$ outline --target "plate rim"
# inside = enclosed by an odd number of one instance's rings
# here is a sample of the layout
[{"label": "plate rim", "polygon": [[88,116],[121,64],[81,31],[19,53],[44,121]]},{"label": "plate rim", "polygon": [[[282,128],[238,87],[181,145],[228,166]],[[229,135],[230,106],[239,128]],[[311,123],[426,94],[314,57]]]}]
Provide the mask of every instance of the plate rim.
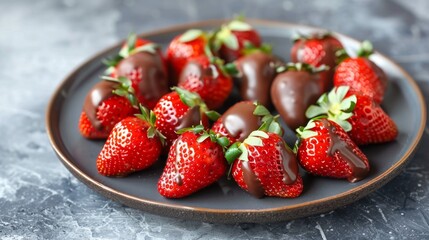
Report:
[{"label": "plate rim", "polygon": [[[421,115],[419,128],[416,136],[400,159],[380,175],[361,185],[336,195],[315,200],[281,207],[258,209],[216,209],[200,207],[192,207],[171,203],[164,203],[130,195],[105,185],[86,174],[67,157],[67,150],[62,148],[57,141],[54,131],[55,105],[59,104],[56,99],[61,99],[62,91],[67,85],[72,83],[75,75],[79,73],[81,69],[106,53],[120,46],[125,38],[111,46],[104,49],[93,55],[73,69],[61,82],[54,91],[48,103],[45,116],[45,125],[50,144],[58,157],[68,170],[76,177],[92,189],[111,199],[145,211],[161,215],[216,222],[269,222],[302,217],[328,211],[354,202],[381,187],[398,174],[414,154],[421,140],[427,120],[426,105],[423,95],[415,80],[400,66],[388,57],[378,52],[377,53],[396,68],[404,75],[405,79],[414,91],[419,102]],[[231,19],[211,19],[207,20],[175,25],[152,31],[148,31],[137,35],[143,38],[191,28],[213,27],[218,26]],[[252,18],[247,18],[246,21],[253,25],[289,28],[302,28],[311,29],[315,31],[326,30],[318,27],[287,22]],[[332,32],[349,41],[358,43],[359,41],[342,33]],[[303,213],[299,211],[312,206],[314,211]],[[270,214],[274,218],[263,220],[259,219]],[[174,214],[169,210],[180,211]],[[329,204],[335,202],[334,207]]]}]

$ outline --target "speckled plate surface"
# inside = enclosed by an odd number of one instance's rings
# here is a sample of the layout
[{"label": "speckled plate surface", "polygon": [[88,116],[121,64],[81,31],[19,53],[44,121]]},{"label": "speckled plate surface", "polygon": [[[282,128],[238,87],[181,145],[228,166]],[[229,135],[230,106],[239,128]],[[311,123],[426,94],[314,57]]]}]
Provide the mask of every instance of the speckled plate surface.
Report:
[{"label": "speckled plate surface", "polygon": [[[64,80],[53,95],[47,110],[46,121],[47,131],[53,148],[62,162],[77,178],[102,195],[132,207],[148,212],[173,217],[211,222],[233,223],[240,222],[267,222],[287,220],[329,211],[341,206],[354,202],[380,187],[397,175],[414,153],[422,135],[426,120],[426,107],[420,91],[414,80],[401,68],[386,57],[377,53],[370,58],[384,69],[391,81],[382,106],[398,125],[399,135],[396,141],[386,144],[375,145],[362,148],[371,163],[371,172],[367,178],[357,183],[350,183],[346,181],[315,177],[303,174],[305,191],[299,198],[293,199],[270,198],[256,199],[240,189],[234,182],[224,179],[203,190],[184,199],[170,200],[163,197],[157,192],[156,183],[162,171],[165,159],[160,159],[157,164],[149,169],[124,178],[110,178],[99,175],[96,169],[95,160],[103,145],[103,141],[92,141],[82,138],[77,129],[77,125],[85,95],[102,74],[105,68],[101,62],[102,59],[117,52],[120,46],[120,43],[98,54],[81,65]],[[261,20],[248,20],[261,34],[265,42],[273,45],[275,54],[288,61],[292,35],[298,32],[305,33],[320,30],[312,27],[286,23]],[[212,29],[222,24],[222,19],[178,26],[140,35],[162,45],[164,50],[172,38],[190,28]],[[341,34],[335,34],[350,51],[359,48],[359,42]],[[285,137],[288,143],[294,143],[294,134],[289,130]]]}]

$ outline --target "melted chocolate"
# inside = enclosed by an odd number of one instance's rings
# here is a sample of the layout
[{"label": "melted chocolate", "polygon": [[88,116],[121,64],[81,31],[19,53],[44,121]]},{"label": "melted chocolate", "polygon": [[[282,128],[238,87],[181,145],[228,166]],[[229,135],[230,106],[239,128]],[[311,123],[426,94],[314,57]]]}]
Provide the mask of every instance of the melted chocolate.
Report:
[{"label": "melted chocolate", "polygon": [[366,177],[369,172],[369,167],[365,164],[364,160],[360,158],[357,154],[354,153],[352,148],[335,133],[336,129],[327,119],[320,120],[323,124],[328,130],[330,137],[331,141],[329,146],[328,153],[330,156],[334,156],[337,151],[344,161],[345,160],[352,170],[352,176],[348,177],[348,182],[356,182]]},{"label": "melted chocolate", "polygon": [[[180,173],[178,163],[179,165],[180,157],[180,151],[178,142],[176,142],[175,151],[175,163],[174,161],[175,167],[175,172],[176,176],[175,177],[175,181],[179,186],[183,185],[183,179]],[[179,141],[181,140],[176,140]]]},{"label": "melted chocolate", "polygon": [[257,106],[249,102],[239,102],[234,105],[227,110],[222,116],[222,122],[229,135],[241,142],[249,136],[251,132],[258,129],[261,123],[260,117],[254,115],[253,112]]},{"label": "melted chocolate", "polygon": [[177,131],[181,129],[190,127],[194,126],[199,125],[202,118],[199,105],[189,109],[179,120],[178,124],[175,128],[175,131]]},{"label": "melted chocolate", "polygon": [[240,95],[243,100],[256,101],[265,106],[269,106],[271,103],[269,95],[270,89],[271,84],[276,75],[275,67],[275,63],[280,61],[273,56],[259,51],[257,51],[249,55],[243,57],[236,61],[237,68],[241,74],[241,78]]},{"label": "melted chocolate", "polygon": [[319,84],[319,75],[310,73],[305,71],[288,71],[277,75],[271,87],[271,98],[274,105],[282,118],[291,130],[293,130],[300,126],[304,125],[307,121],[305,114],[306,109],[312,104],[314,104],[323,92]]},{"label": "melted chocolate", "polygon": [[283,162],[283,174],[284,176],[282,180],[285,184],[292,184],[296,181],[298,174],[298,164],[295,155],[290,149],[286,148],[286,147],[283,141],[279,141],[277,145],[277,147],[281,156],[281,158]]},{"label": "melted chocolate", "polygon": [[243,179],[247,186],[247,190],[249,193],[257,198],[262,198],[264,195],[265,191],[261,183],[254,172],[251,168],[250,163],[247,161],[242,161],[242,169]]},{"label": "melted chocolate", "polygon": [[142,97],[148,101],[156,102],[164,95],[169,92],[169,86],[167,72],[162,59],[158,54],[153,54],[146,52],[139,52],[128,57],[124,59],[118,64],[117,69],[117,75],[120,76],[130,77],[130,73],[135,70],[141,71],[141,80],[138,84],[138,89],[136,89],[136,94],[139,99]]},{"label": "melted chocolate", "polygon": [[212,76],[214,75],[212,65],[208,65],[211,67],[203,68],[203,67],[199,62],[192,60],[185,65],[180,75],[178,84],[185,82],[188,76],[192,76],[196,77],[200,79],[204,76]]},{"label": "melted chocolate", "polygon": [[104,81],[104,80],[99,82],[95,85],[93,87],[88,93],[85,99],[83,106],[83,110],[86,114],[93,127],[101,131],[103,127],[101,122],[97,119],[97,110],[100,104],[105,100],[110,97],[114,95],[113,91],[117,85],[117,83],[109,81]]}]

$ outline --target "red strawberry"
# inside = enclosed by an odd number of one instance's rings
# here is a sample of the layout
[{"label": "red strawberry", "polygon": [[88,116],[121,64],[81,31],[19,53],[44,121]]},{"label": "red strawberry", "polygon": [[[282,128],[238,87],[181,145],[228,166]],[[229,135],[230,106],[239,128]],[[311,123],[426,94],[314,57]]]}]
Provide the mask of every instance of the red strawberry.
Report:
[{"label": "red strawberry", "polygon": [[171,76],[171,81],[172,85],[177,85],[178,79],[184,67],[187,63],[190,58],[197,57],[205,54],[205,48],[208,42],[208,39],[206,35],[202,30],[195,29],[191,29],[180,35],[175,37],[170,43],[167,49],[166,54],[167,60],[169,65]]},{"label": "red strawberry", "polygon": [[187,196],[195,192],[212,184],[225,174],[227,166],[223,151],[223,147],[228,144],[227,138],[218,138],[211,132],[203,132],[204,127],[200,125],[191,130],[184,132],[173,144],[170,149],[166,165],[162,174],[158,182],[158,190],[161,195],[168,198],[179,198]]},{"label": "red strawberry", "polygon": [[212,58],[205,55],[201,55],[190,60],[184,68],[179,79],[178,86],[189,91],[198,93],[200,96],[210,109],[215,109],[220,108],[232,91],[233,83],[231,77],[224,72],[223,65],[215,60],[217,58]]},{"label": "red strawberry", "polygon": [[261,38],[258,32],[249,24],[239,19],[235,19],[226,24],[224,24],[221,28],[215,35],[213,41],[213,51],[218,52],[220,57],[227,62],[232,62],[240,57],[244,55],[244,49],[248,48],[259,47],[261,46]]},{"label": "red strawberry", "polygon": [[334,75],[334,86],[349,86],[351,91],[355,92],[359,92],[372,98],[376,102],[380,104],[382,102],[387,85],[387,77],[383,70],[368,58],[373,52],[372,46],[369,42],[365,41],[358,53],[358,57],[352,58],[344,56],[345,59],[338,65]]},{"label": "red strawberry", "polygon": [[298,159],[302,167],[307,171],[315,175],[336,178],[346,178],[350,182],[355,182],[361,180],[366,177],[369,172],[369,163],[367,158],[354,142],[350,139],[346,132],[336,123],[327,119],[309,120],[307,127],[300,127],[297,131],[299,139],[296,149]]},{"label": "red strawberry", "polygon": [[292,47],[291,52],[291,58],[292,62],[301,62],[309,64],[315,67],[323,65],[329,66],[329,70],[322,73],[322,76],[320,81],[323,91],[328,91],[332,87],[333,83],[333,76],[336,65],[337,60],[336,53],[339,50],[344,48],[339,40],[335,38],[335,37],[328,33],[316,33],[309,36],[299,36],[295,41]]},{"label": "red strawberry", "polygon": [[169,92],[168,71],[159,46],[156,44],[147,40],[136,38],[135,34],[130,36],[124,45],[117,56],[110,60],[106,60],[105,63],[110,66],[106,73],[114,77],[126,77],[130,79],[135,90],[135,94],[139,102],[146,107],[152,109],[160,98],[164,95]]},{"label": "red strawberry", "polygon": [[283,131],[277,121],[278,116],[272,116],[267,108],[261,105],[247,101],[241,101],[231,107],[216,121],[212,127],[212,131],[221,136],[227,137],[231,144],[244,141],[248,137],[250,133],[262,127],[262,128],[272,132],[276,132],[280,135],[282,135]]},{"label": "red strawberry", "polygon": [[320,73],[326,70],[322,67],[316,68],[308,64],[298,63],[290,63],[286,65],[278,67],[277,70],[279,73],[274,80],[271,86],[271,99],[277,111],[290,129],[294,129],[306,123],[307,121],[305,114],[306,109],[312,104],[316,102],[318,98],[323,92],[320,85]]},{"label": "red strawberry", "polygon": [[106,78],[110,80],[104,80],[98,83],[88,92],[83,105],[83,110],[80,117],[78,127],[80,132],[84,137],[92,139],[100,139],[107,138],[114,125],[126,117],[131,116],[137,112],[137,103],[131,83],[129,79],[122,77],[118,79]]},{"label": "red strawberry", "polygon": [[231,163],[234,161],[232,168],[232,175],[239,186],[257,198],[263,197],[264,195],[288,198],[298,197],[303,192],[303,182],[298,170],[298,164],[296,160],[295,155],[289,148],[284,141],[278,134],[258,130],[253,132],[245,139],[243,143],[236,143],[230,147],[226,153],[227,160]]},{"label": "red strawberry", "polygon": [[368,96],[357,93],[355,94],[349,90],[349,86],[343,86],[332,89],[328,94],[326,93],[319,98],[318,102],[318,106],[313,105],[307,110],[306,115],[309,119],[319,115],[326,115],[328,119],[334,121],[341,126],[347,131],[350,137],[356,144],[361,145],[375,143],[380,143],[392,141],[397,137],[398,131],[395,123],[383,110],[377,103]]},{"label": "red strawberry", "polygon": [[155,123],[156,127],[167,139],[167,146],[170,146],[173,141],[179,136],[176,131],[201,124],[208,128],[209,124],[208,118],[214,120],[218,117],[215,112],[209,110],[198,94],[192,93],[186,90],[178,88],[173,88],[175,91],[165,95],[161,98],[153,110],[157,118]]},{"label": "red strawberry", "polygon": [[128,117],[116,124],[108,138],[99,155],[96,162],[98,172],[105,176],[124,176],[136,171],[139,171],[147,168],[153,164],[159,158],[162,148],[162,136],[154,129],[155,115],[147,110],[142,108],[142,114],[136,116],[138,117]]}]

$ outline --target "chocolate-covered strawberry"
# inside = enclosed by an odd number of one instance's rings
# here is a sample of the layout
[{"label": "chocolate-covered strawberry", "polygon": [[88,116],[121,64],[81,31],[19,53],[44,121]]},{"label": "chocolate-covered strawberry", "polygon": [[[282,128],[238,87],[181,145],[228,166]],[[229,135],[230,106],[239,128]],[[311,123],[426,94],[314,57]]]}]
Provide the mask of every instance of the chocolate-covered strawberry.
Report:
[{"label": "chocolate-covered strawberry", "polygon": [[275,78],[271,86],[271,99],[277,111],[290,129],[294,129],[306,123],[307,119],[305,115],[305,111],[310,105],[315,103],[319,97],[323,92],[322,88],[319,82],[320,80],[320,73],[327,70],[322,67],[315,68],[310,65],[302,63],[290,63],[277,69],[280,73]]},{"label": "chocolate-covered strawberry", "polygon": [[204,55],[190,59],[183,69],[179,79],[178,86],[189,91],[198,93],[200,96],[210,109],[216,109],[222,106],[225,101],[229,96],[232,90],[233,84],[231,77],[226,73],[223,65],[223,61],[207,53],[212,56]]},{"label": "chocolate-covered strawberry", "polygon": [[155,106],[156,102],[165,94],[169,92],[169,84],[167,68],[161,52],[160,47],[156,44],[147,40],[137,38],[135,35],[130,35],[127,41],[121,49],[118,55],[112,59],[104,61],[109,67],[107,73],[114,77],[126,77],[130,79],[139,103],[148,108],[151,109]]},{"label": "chocolate-covered strawberry", "polygon": [[83,136],[90,139],[100,139],[107,138],[114,125],[123,119],[136,113],[138,108],[137,105],[137,100],[134,94],[135,92],[130,80],[124,77],[120,77],[117,79],[109,77],[104,77],[104,79],[93,86],[86,96],[83,106],[78,125],[79,130],[82,135]]},{"label": "chocolate-covered strawberry", "polygon": [[373,48],[370,42],[364,41],[358,52],[357,57],[349,57],[345,51],[340,51],[340,56],[342,60],[337,67],[334,76],[334,86],[349,86],[351,91],[355,92],[359,92],[364,95],[367,95],[379,104],[382,102],[387,85],[388,82],[387,77],[383,70],[368,58],[373,54]]},{"label": "chocolate-covered strawberry", "polygon": [[205,54],[205,49],[208,42],[208,38],[205,32],[201,30],[197,29],[190,29],[185,32],[175,37],[170,43],[166,51],[166,56],[169,67],[170,73],[171,85],[177,85],[178,80],[183,69],[189,60],[189,59],[200,56]]},{"label": "chocolate-covered strawberry", "polygon": [[306,110],[306,115],[309,119],[318,116],[324,116],[330,120],[335,122],[341,126],[348,133],[350,137],[356,144],[361,145],[376,143],[380,143],[392,141],[398,136],[398,130],[396,124],[383,110],[380,105],[368,96],[357,93],[353,93],[347,85],[333,88],[329,93],[323,94],[318,100],[316,105],[312,105]]},{"label": "chocolate-covered strawberry", "polygon": [[350,182],[356,182],[365,178],[369,172],[369,163],[367,158],[364,154],[341,127],[334,122],[327,119],[319,119],[315,120],[310,120],[305,127],[300,127],[297,131],[299,139],[295,148],[299,162],[305,170],[315,175],[336,178],[345,178]]},{"label": "chocolate-covered strawberry", "polygon": [[218,113],[209,110],[206,105],[199,96],[199,95],[177,87],[173,87],[174,91],[163,96],[156,105],[153,111],[156,116],[156,124],[155,122],[156,129],[166,137],[167,146],[171,146],[171,144],[178,136],[177,131],[181,130],[181,129],[199,125],[204,125],[207,129],[209,126],[209,119],[215,121],[219,117]]},{"label": "chocolate-covered strawberry", "polygon": [[327,33],[314,33],[308,36],[301,35],[296,38],[292,47],[291,52],[291,62],[300,62],[307,63],[315,67],[318,67],[322,65],[325,65],[329,67],[328,71],[321,73],[321,78],[320,83],[322,86],[323,91],[328,91],[332,87],[333,83],[333,76],[338,59],[336,55],[337,51],[344,48],[339,40],[331,34]]},{"label": "chocolate-covered strawberry", "polygon": [[281,64],[280,60],[265,50],[258,50],[251,51],[247,54],[241,57],[234,62],[235,68],[237,72],[236,75],[239,81],[240,95],[243,100],[256,101],[262,105],[269,107],[271,104],[270,93],[270,89],[272,82],[276,75],[276,66]]},{"label": "chocolate-covered strawberry", "polygon": [[252,26],[241,19],[237,18],[223,25],[220,30],[215,33],[214,37],[211,41],[212,47],[214,52],[218,52],[220,57],[228,63],[233,61],[244,55],[244,50],[247,48],[260,47],[262,42],[259,34]]},{"label": "chocolate-covered strawberry", "polygon": [[232,164],[232,175],[234,179],[240,187],[248,192],[255,197],[260,198],[264,196],[271,196],[289,198],[299,197],[303,190],[303,182],[298,170],[298,164],[295,155],[280,136],[275,133],[256,130],[251,133],[242,143],[237,142],[228,149],[225,155],[229,163]]},{"label": "chocolate-covered strawberry", "polygon": [[244,141],[253,131],[258,130],[261,126],[269,131],[278,132],[282,135],[283,131],[277,121],[278,116],[272,116],[267,108],[262,105],[248,101],[241,101],[232,106],[216,121],[212,127],[212,131],[221,136],[227,137],[231,144]]}]

